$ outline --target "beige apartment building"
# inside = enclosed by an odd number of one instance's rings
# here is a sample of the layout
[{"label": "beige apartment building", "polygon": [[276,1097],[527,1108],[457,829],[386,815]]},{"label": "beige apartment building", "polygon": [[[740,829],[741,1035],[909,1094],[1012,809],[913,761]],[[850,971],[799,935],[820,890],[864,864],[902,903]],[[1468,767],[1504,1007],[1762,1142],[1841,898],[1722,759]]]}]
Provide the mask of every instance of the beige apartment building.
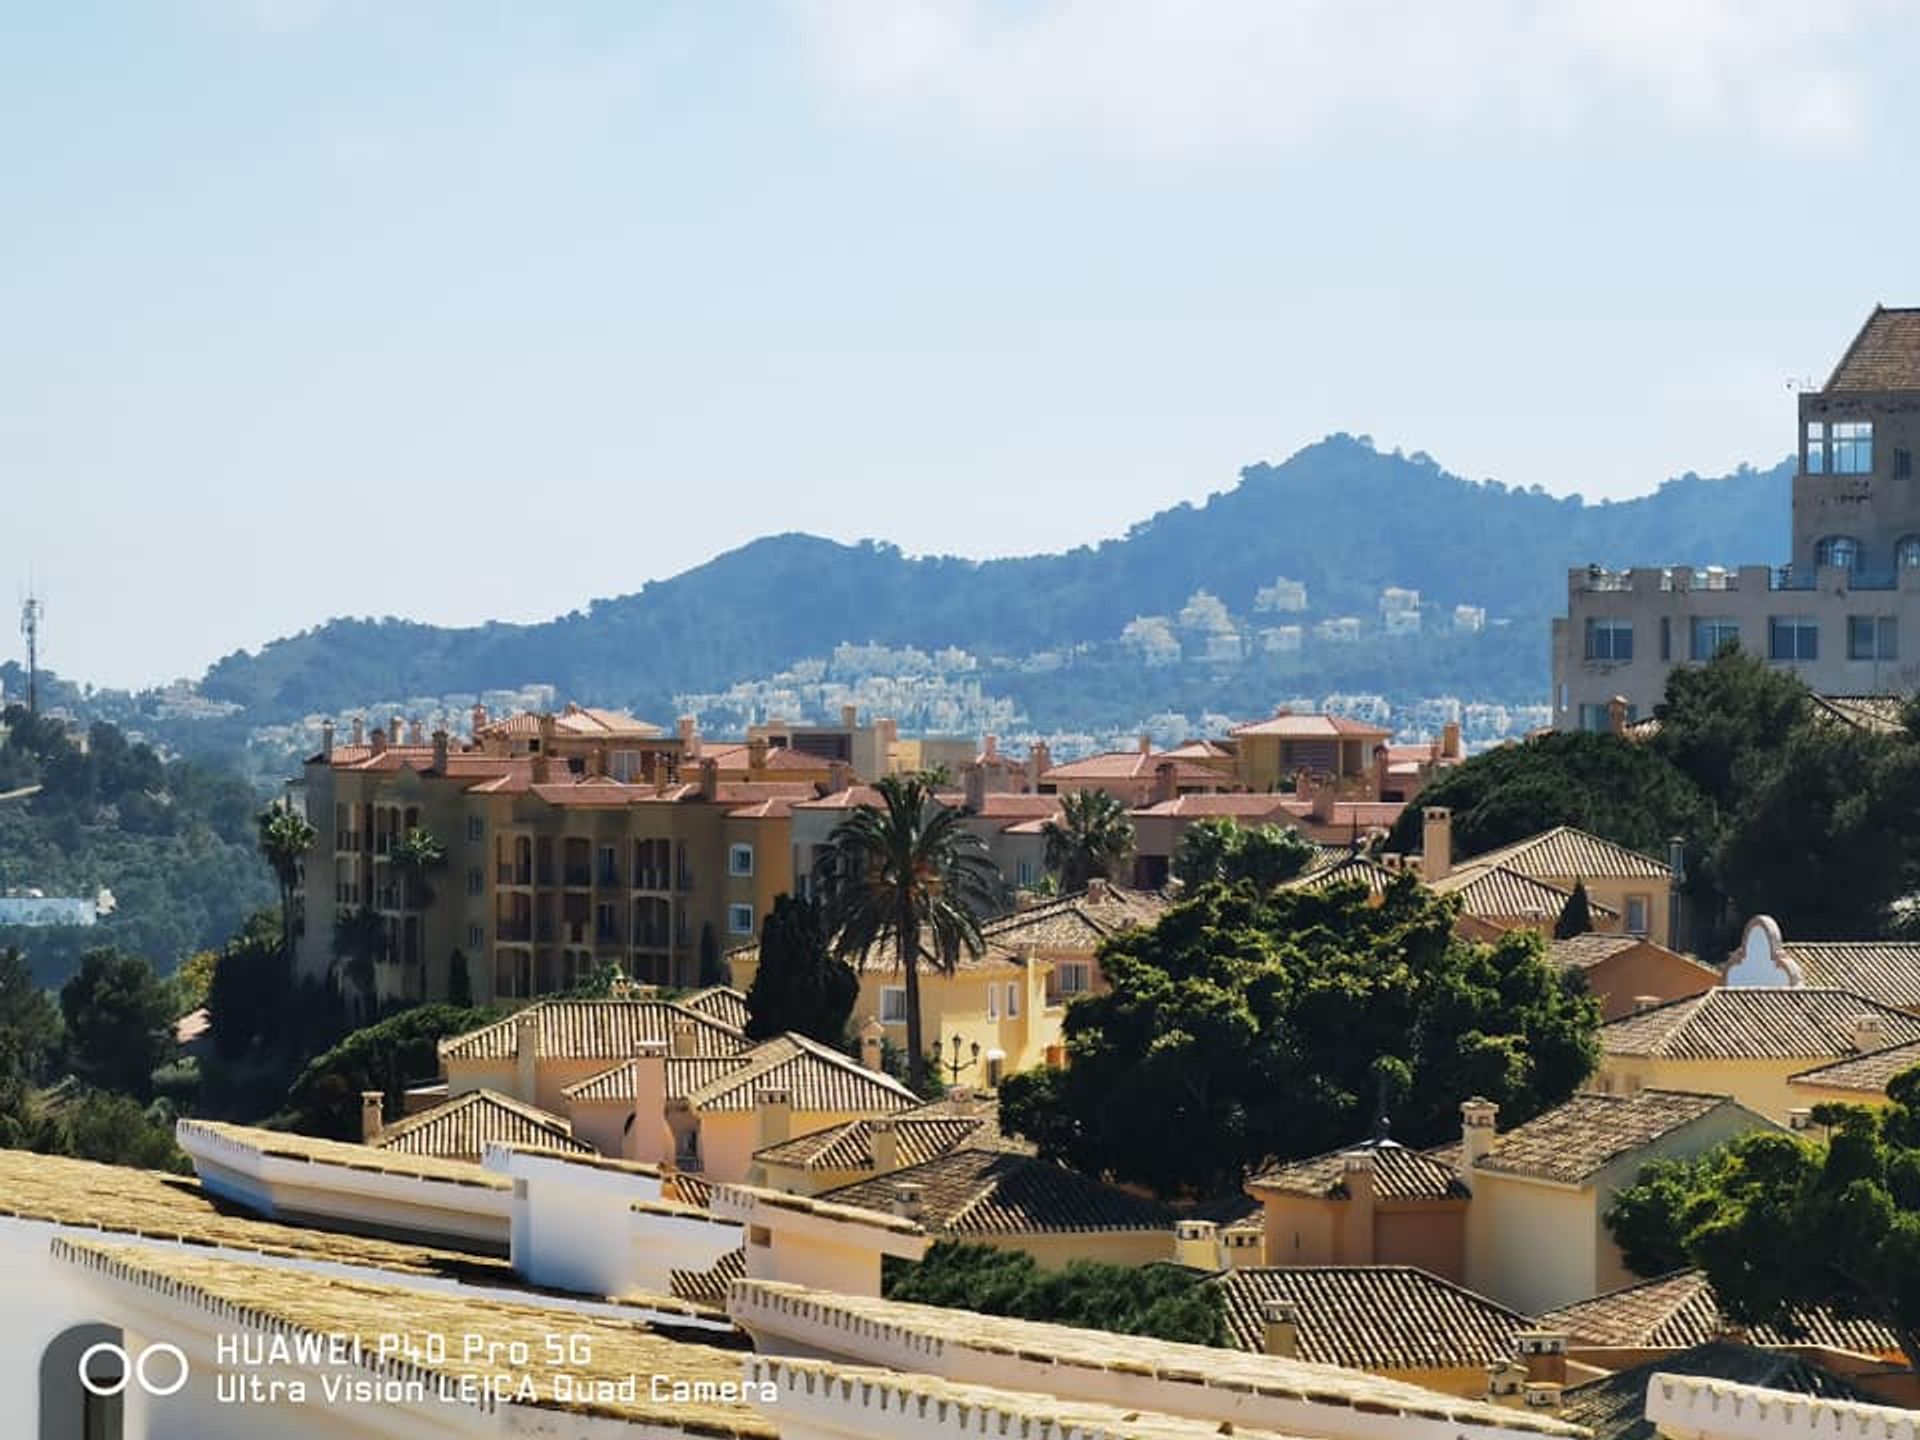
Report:
[{"label": "beige apartment building", "polygon": [[1800,676],[1815,692],[1838,696],[1909,693],[1920,687],[1920,492],[1913,470],[1913,453],[1920,444],[1920,309],[1874,309],[1822,389],[1799,395],[1790,557],[1783,566],[1586,568],[1569,571],[1568,614],[1553,623],[1553,710],[1556,729],[1607,729],[1609,701],[1622,697],[1630,720],[1651,714],[1673,666],[1708,660],[1732,642]]},{"label": "beige apartment building", "polygon": [[[716,764],[701,759],[689,726],[673,736],[631,717],[571,706],[558,714],[492,720],[477,711],[471,736],[458,741],[441,731],[427,739],[398,719],[339,745],[329,724],[322,749],[304,768],[305,802],[318,837],[304,864],[305,924],[296,960],[300,974],[321,978],[343,964],[335,923],[369,909],[379,920],[374,962],[376,999],[445,999],[454,968],[464,965],[475,1002],[528,998],[569,988],[608,962],[643,982],[690,986],[730,948],[752,940],[775,895],[791,889],[790,805],[819,793],[814,782],[721,781]],[[423,829],[444,847],[445,863],[426,874],[411,873],[396,859],[402,836]]]}]

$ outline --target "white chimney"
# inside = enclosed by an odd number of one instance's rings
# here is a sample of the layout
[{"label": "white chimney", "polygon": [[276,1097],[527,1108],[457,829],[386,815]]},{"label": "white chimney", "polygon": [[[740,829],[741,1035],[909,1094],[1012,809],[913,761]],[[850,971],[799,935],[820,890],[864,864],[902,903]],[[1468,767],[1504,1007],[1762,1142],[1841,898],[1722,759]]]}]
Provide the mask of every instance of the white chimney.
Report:
[{"label": "white chimney", "polygon": [[671,1030],[671,1054],[676,1058],[692,1058],[696,1053],[697,1040],[695,1021],[680,1015],[673,1020]]},{"label": "white chimney", "polygon": [[1218,1240],[1218,1227],[1214,1222],[1194,1219],[1176,1221],[1174,1263],[1210,1273],[1221,1269]]},{"label": "white chimney", "polygon": [[758,1134],[756,1149],[781,1143],[790,1138],[792,1133],[793,1095],[791,1091],[785,1088],[767,1087],[755,1091],[755,1104]]},{"label": "white chimney", "polygon": [[537,1066],[539,1047],[539,1016],[532,1008],[522,1010],[516,1017],[514,1031],[514,1055],[516,1063],[515,1097],[525,1104],[537,1105]]},{"label": "white chimney", "polygon": [[1496,1126],[1499,1107],[1496,1103],[1480,1097],[1473,1097],[1461,1103],[1462,1130],[1461,1175],[1470,1186],[1476,1163],[1490,1153],[1494,1146],[1497,1136]]},{"label": "white chimney", "polygon": [[883,1069],[884,1038],[884,1028],[877,1019],[870,1017],[860,1029],[861,1064],[867,1069],[877,1073]]},{"label": "white chimney", "polygon": [[893,1186],[892,1213],[898,1217],[919,1222],[924,1212],[924,1191],[920,1184],[909,1182],[902,1182]]},{"label": "white chimney", "polygon": [[655,1163],[669,1163],[674,1157],[674,1143],[666,1122],[667,1088],[667,1045],[658,1041],[643,1041],[636,1044],[633,1062],[634,1113],[625,1148],[626,1158]]}]

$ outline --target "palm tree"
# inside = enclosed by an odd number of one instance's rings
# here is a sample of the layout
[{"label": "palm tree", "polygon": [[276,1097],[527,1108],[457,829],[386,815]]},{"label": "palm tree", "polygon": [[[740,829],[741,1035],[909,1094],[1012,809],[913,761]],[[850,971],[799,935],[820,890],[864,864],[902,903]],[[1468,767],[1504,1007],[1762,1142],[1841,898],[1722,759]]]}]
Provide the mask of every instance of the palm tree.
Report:
[{"label": "palm tree", "polygon": [[869,952],[889,947],[905,980],[909,1083],[916,1091],[925,1088],[926,1070],[918,980],[923,961],[950,975],[957,967],[962,950],[976,956],[984,947],[980,921],[999,909],[1005,889],[981,839],[962,825],[963,811],[938,804],[924,778],[892,776],[879,780],[880,807],[861,807],[833,829],[816,867],[817,884],[825,901],[834,953],[857,964]]},{"label": "palm tree", "polygon": [[281,961],[289,977],[292,971],[295,924],[295,901],[299,883],[301,861],[317,839],[316,828],[287,802],[268,805],[257,817],[260,850],[273,872],[280,891],[282,928]]},{"label": "palm tree", "polygon": [[337,964],[336,987],[342,978],[358,992],[360,1016],[363,1020],[370,1019],[376,986],[376,964],[384,956],[388,943],[385,919],[371,907],[363,905],[340,916],[335,921],[333,949]]},{"label": "palm tree", "polygon": [[1047,822],[1044,828],[1046,866],[1059,877],[1061,891],[1070,893],[1084,889],[1092,878],[1109,878],[1134,848],[1135,834],[1121,801],[1103,790],[1087,790],[1062,796],[1060,820]]},{"label": "palm tree", "polygon": [[447,858],[445,847],[430,831],[417,827],[408,830],[395,841],[389,852],[389,863],[403,879],[405,909],[428,909],[434,901],[434,892],[426,880],[427,873],[444,867]]}]

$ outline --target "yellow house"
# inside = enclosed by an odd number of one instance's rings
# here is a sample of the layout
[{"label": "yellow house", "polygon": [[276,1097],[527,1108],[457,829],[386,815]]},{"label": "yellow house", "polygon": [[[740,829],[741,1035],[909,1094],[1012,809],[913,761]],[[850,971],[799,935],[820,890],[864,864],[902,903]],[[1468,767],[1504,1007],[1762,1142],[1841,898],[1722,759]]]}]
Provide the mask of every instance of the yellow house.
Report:
[{"label": "yellow house", "polygon": [[1920,1065],[1920,1041],[1889,1047],[1801,1072],[1789,1077],[1789,1089],[1799,1098],[1799,1106],[1809,1107],[1824,1103],[1878,1104],[1887,1100],[1886,1087],[1895,1076]]},{"label": "yellow house", "polygon": [[1810,1103],[1805,1086],[1792,1083],[1802,1073],[1920,1039],[1920,1018],[1843,990],[1727,986],[1642,1010],[1604,1024],[1600,1033],[1603,1055],[1598,1085],[1621,1095],[1648,1088],[1684,1089],[1732,1096],[1743,1105],[1781,1124],[1789,1120],[1793,1111]]},{"label": "yellow house", "polygon": [[[944,974],[923,960],[919,981],[925,1043],[941,1046],[944,1078],[950,1083],[990,1087],[1016,1071],[1063,1060],[1061,1028],[1066,1006],[1076,996],[1105,988],[1095,952],[1106,939],[1131,928],[1156,921],[1169,902],[1155,892],[1129,890],[1097,880],[1083,893],[1042,902],[984,924],[985,948],[977,957],[963,954],[955,971]],[[860,989],[853,1016],[856,1029],[873,1021],[896,1051],[906,1047],[906,996],[904,980],[889,953],[869,953],[859,965]],[[757,945],[730,954],[731,984],[742,992],[750,987],[760,958]]]},{"label": "yellow house", "polygon": [[942,1156],[828,1192],[822,1198],[835,1204],[889,1212],[918,1222],[931,1237],[1025,1252],[1050,1269],[1083,1259],[1133,1266],[1175,1259],[1176,1214],[1162,1204],[1089,1178],[1058,1164],[995,1146],[990,1148],[962,1147]]},{"label": "yellow house", "polygon": [[1294,714],[1282,707],[1271,719],[1237,725],[1229,732],[1235,744],[1239,784],[1254,792],[1271,792],[1301,773],[1330,779],[1335,785],[1366,789],[1374,782],[1374,750],[1391,739],[1390,729],[1342,716],[1319,714]]},{"label": "yellow house", "polygon": [[1266,1263],[1271,1266],[1410,1266],[1454,1282],[1464,1276],[1466,1215],[1471,1194],[1451,1161],[1385,1140],[1374,1140],[1345,1150],[1270,1168],[1246,1182],[1247,1193],[1261,1203],[1264,1214]]},{"label": "yellow house", "polygon": [[1648,996],[1657,1001],[1675,1000],[1702,993],[1721,984],[1721,972],[1644,937],[1596,932],[1549,941],[1548,961],[1564,972],[1577,972],[1584,978],[1588,991],[1600,1001],[1603,1019],[1610,1020],[1634,1012]]}]

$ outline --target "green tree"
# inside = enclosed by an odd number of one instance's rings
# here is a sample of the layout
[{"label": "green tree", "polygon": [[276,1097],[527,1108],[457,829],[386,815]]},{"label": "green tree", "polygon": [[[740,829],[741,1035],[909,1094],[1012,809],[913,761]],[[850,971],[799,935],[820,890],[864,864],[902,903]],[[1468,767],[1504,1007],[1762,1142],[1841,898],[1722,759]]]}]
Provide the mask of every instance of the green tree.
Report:
[{"label": "green tree", "polygon": [[703,987],[726,984],[728,980],[728,972],[721,958],[717,937],[711,921],[702,923],[699,939],[699,980]]},{"label": "green tree", "polygon": [[832,953],[829,930],[820,908],[806,899],[778,896],[762,927],[758,966],[747,994],[748,1021],[745,1032],[753,1039],[766,1039],[792,1030],[831,1046],[841,1046],[859,991],[859,979],[849,962]]},{"label": "green tree", "polygon": [[431,907],[436,897],[427,877],[446,866],[447,856],[444,844],[428,830],[417,827],[405,831],[391,846],[389,862],[402,881],[404,909],[423,910]]},{"label": "green tree", "polygon": [[90,1090],[62,1108],[40,1131],[36,1148],[99,1163],[185,1174],[193,1173],[191,1163],[173,1140],[171,1117],[166,1106],[145,1107],[128,1095]]},{"label": "green tree", "polygon": [[36,983],[30,966],[18,948],[10,947],[0,954],[0,1035],[7,1039],[13,1060],[28,1082],[44,1081],[61,1042],[61,1015],[50,997]]},{"label": "green tree", "polygon": [[1062,892],[1073,893],[1084,889],[1093,878],[1111,879],[1134,848],[1135,834],[1123,803],[1104,790],[1085,790],[1060,797],[1061,817],[1044,824],[1045,865],[1057,877]]},{"label": "green tree", "polygon": [[390,944],[386,920],[369,906],[363,905],[335,919],[333,951],[337,964],[337,979],[353,989],[359,1015],[364,1021],[373,1017],[378,964],[389,955]]},{"label": "green tree", "polygon": [[1314,846],[1296,831],[1274,825],[1246,828],[1227,818],[1198,821],[1183,834],[1173,861],[1172,872],[1191,891],[1212,883],[1234,884],[1244,881],[1261,890],[1268,890],[1302,872],[1314,857]]},{"label": "green tree", "polygon": [[271,1047],[280,1041],[288,993],[281,974],[277,917],[271,912],[260,912],[220,951],[208,984],[207,999],[214,1052],[225,1059],[236,1059],[257,1047]]},{"label": "green tree", "polygon": [[1211,886],[1170,909],[1154,926],[1117,935],[1099,951],[1110,991],[1076,1000],[1064,1019],[1069,1066],[1015,1075],[1002,1088],[1001,1123],[1077,1169],[1146,1185],[1161,1195],[1216,1194],[1238,1186],[1249,1167],[1266,1157],[1294,1158],[1327,1151],[1370,1131],[1383,1073],[1397,1078],[1406,1098],[1393,1118],[1395,1134],[1415,1144],[1438,1143],[1454,1131],[1459,1101],[1475,1093],[1496,1100],[1517,1123],[1568,1097],[1591,1070],[1597,1055],[1598,1007],[1577,980],[1565,979],[1547,963],[1538,937],[1517,932],[1488,945],[1464,941],[1452,931],[1458,907],[1402,877],[1376,905],[1358,885],[1313,892]]},{"label": "green tree", "polygon": [[406,1086],[431,1079],[439,1071],[438,1044],[442,1039],[462,1034],[499,1018],[498,1010],[462,1010],[448,1005],[424,1005],[408,1009],[355,1032],[310,1062],[290,1089],[283,1118],[291,1129],[307,1134],[338,1139],[358,1139],[362,1093],[370,1089],[385,1092],[388,1109],[397,1112]]},{"label": "green tree", "polygon": [[963,950],[974,955],[985,947],[980,926],[1002,903],[1003,885],[982,840],[963,826],[963,811],[939,804],[925,783],[914,777],[884,777],[876,783],[881,805],[860,807],[835,827],[822,851],[817,872],[836,956],[859,963],[869,952],[890,950],[904,978],[910,1074],[917,1090],[927,1071],[918,987],[923,962],[951,974]]},{"label": "green tree", "polygon": [[921,1262],[888,1263],[884,1291],[889,1299],[1204,1345],[1225,1345],[1228,1338],[1222,1290],[1172,1266],[1126,1266],[1079,1260],[1057,1270],[1046,1270],[1025,1252],[943,1240],[931,1247]]},{"label": "green tree", "polygon": [[172,1050],[171,1024],[174,1018],[168,990],[145,959],[104,948],[87,952],[78,971],[61,990],[60,1005],[68,1039],[68,1059],[75,1073],[98,1086],[144,1099],[150,1094],[151,1074]]},{"label": "green tree", "polygon": [[1553,933],[1555,939],[1566,939],[1590,933],[1593,928],[1590,901],[1583,879],[1576,878],[1574,889],[1569,895],[1555,924]]},{"label": "green tree", "polygon": [[1226,882],[1228,860],[1239,845],[1243,834],[1242,828],[1230,818],[1210,817],[1195,821],[1182,834],[1170,866],[1170,874],[1191,892],[1208,884]]},{"label": "green tree", "polygon": [[293,951],[298,922],[296,910],[301,863],[318,838],[315,828],[288,803],[270,805],[257,816],[259,847],[272,872],[279,891],[282,922],[281,962],[285,975],[292,976]]},{"label": "green tree", "polygon": [[1691,1166],[1654,1168],[1616,1198],[1605,1219],[1635,1266],[1667,1266],[1679,1258],[1704,1270],[1724,1311],[1737,1323],[1792,1326],[1792,1311],[1817,1304],[1892,1328],[1909,1358],[1920,1357],[1920,1066],[1889,1081],[1886,1107],[1816,1106],[1813,1119],[1827,1130],[1824,1140],[1767,1130],[1743,1134]]},{"label": "green tree", "polygon": [[464,1009],[473,1007],[473,994],[468,960],[461,949],[451,951],[448,970],[447,1003],[455,1008]]}]

